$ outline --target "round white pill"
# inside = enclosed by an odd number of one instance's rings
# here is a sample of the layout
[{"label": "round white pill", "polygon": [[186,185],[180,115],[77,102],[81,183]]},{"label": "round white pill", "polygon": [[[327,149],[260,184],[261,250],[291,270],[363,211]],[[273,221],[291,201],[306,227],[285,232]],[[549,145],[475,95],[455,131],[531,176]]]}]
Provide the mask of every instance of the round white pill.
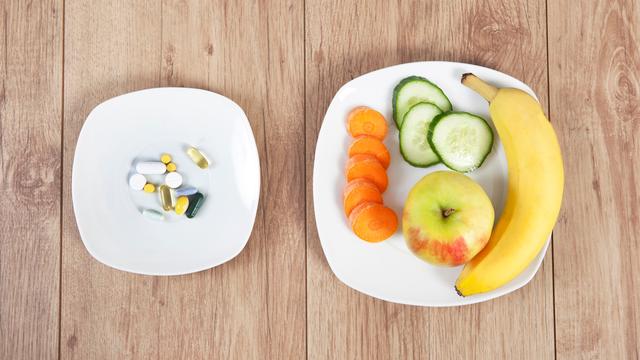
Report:
[{"label": "round white pill", "polygon": [[166,165],[161,162],[140,162],[136,164],[136,172],[140,174],[150,175],[155,174],[164,174],[166,171]]},{"label": "round white pill", "polygon": [[134,190],[142,190],[146,183],[147,182],[145,176],[144,176],[140,174],[133,174],[129,179],[129,186]]},{"label": "round white pill", "polygon": [[183,179],[181,175],[177,172],[169,172],[165,177],[165,184],[171,188],[178,188],[182,183]]}]

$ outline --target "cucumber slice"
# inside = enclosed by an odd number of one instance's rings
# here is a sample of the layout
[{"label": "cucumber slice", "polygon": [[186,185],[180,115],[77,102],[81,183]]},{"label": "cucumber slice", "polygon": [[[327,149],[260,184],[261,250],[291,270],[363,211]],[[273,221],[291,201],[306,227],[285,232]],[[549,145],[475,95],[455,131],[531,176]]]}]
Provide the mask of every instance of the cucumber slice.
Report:
[{"label": "cucumber slice", "polygon": [[482,118],[476,115],[464,112],[449,112],[436,116],[431,123],[428,134],[428,140],[432,148],[444,164],[451,169],[460,172],[469,172],[479,168],[492,149],[493,141],[493,133],[487,122]]},{"label": "cucumber slice", "polygon": [[394,89],[392,102],[394,119],[398,128],[401,129],[405,114],[411,107],[419,102],[429,102],[437,106],[443,111],[450,111],[452,107],[451,103],[442,90],[437,86],[425,78],[417,76],[410,76],[400,81]]},{"label": "cucumber slice", "polygon": [[430,122],[438,115],[443,112],[436,105],[426,102],[419,102],[410,108],[404,116],[400,133],[400,151],[404,159],[410,164],[416,167],[426,167],[441,162],[436,153],[432,150],[427,138]]}]

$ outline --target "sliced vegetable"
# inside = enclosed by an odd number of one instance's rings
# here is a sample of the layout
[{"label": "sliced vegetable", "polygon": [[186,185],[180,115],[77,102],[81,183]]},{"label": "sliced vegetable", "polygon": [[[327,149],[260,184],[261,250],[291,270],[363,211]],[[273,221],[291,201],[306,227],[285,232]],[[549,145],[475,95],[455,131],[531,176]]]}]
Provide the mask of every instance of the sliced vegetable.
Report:
[{"label": "sliced vegetable", "polygon": [[416,167],[425,167],[433,165],[440,162],[438,155],[432,150],[427,138],[430,122],[438,115],[443,112],[435,105],[427,102],[420,102],[411,107],[405,114],[400,133],[400,151],[404,159],[410,164]]},{"label": "sliced vegetable", "polygon": [[388,168],[390,161],[390,155],[388,150],[381,140],[377,138],[370,136],[359,136],[352,142],[348,150],[348,154],[350,157],[357,154],[367,154],[375,156],[378,159],[385,169]]},{"label": "sliced vegetable", "polygon": [[363,240],[370,242],[379,242],[385,240],[391,236],[396,232],[398,226],[398,222],[396,214],[386,206],[372,202],[365,202],[356,207],[350,214],[349,219],[352,229],[357,236]]},{"label": "sliced vegetable", "polygon": [[405,113],[414,105],[420,102],[430,102],[437,106],[444,112],[452,110],[451,102],[439,87],[423,77],[415,76],[411,76],[400,81],[394,90],[392,103],[393,109],[393,116],[399,130],[401,129]]},{"label": "sliced vegetable", "polygon": [[377,111],[367,107],[357,107],[350,112],[347,119],[347,127],[350,134],[354,137],[365,135],[371,136],[383,140],[387,133],[387,124],[384,116]]},{"label": "sliced vegetable", "polygon": [[429,129],[428,140],[432,148],[446,166],[453,170],[461,172],[470,172],[481,166],[481,165],[492,149],[493,141],[493,133],[487,122],[482,118],[476,115],[464,112],[449,112],[437,116],[432,122]]},{"label": "sliced vegetable", "polygon": [[351,181],[347,184],[344,190],[344,208],[346,216],[348,217],[353,209],[364,202],[370,202],[382,204],[383,200],[382,196],[377,186],[372,182],[366,179],[359,178]]},{"label": "sliced vegetable", "polygon": [[371,155],[361,154],[357,154],[352,156],[347,163],[346,170],[346,177],[348,182],[349,182],[355,179],[362,178],[369,180],[375,184],[382,193],[386,190],[388,184],[388,180],[386,172],[384,168],[377,158]]}]

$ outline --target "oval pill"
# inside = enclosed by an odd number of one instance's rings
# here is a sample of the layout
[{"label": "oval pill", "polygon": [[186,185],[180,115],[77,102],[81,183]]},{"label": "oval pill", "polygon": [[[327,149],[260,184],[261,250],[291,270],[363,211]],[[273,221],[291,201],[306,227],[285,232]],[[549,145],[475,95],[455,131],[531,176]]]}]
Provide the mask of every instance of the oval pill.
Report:
[{"label": "oval pill", "polygon": [[177,169],[177,167],[175,163],[171,162],[166,165],[167,172],[175,172]]},{"label": "oval pill", "polygon": [[146,179],[143,175],[139,174],[133,174],[129,179],[129,186],[134,190],[142,190],[146,183]]},{"label": "oval pill", "polygon": [[171,189],[166,185],[160,185],[158,191],[161,203],[163,210],[168,211],[170,211],[174,206],[173,201],[173,197],[171,191]]},{"label": "oval pill", "polygon": [[170,189],[170,191],[171,199],[170,197],[171,203],[171,207],[174,208],[175,208],[177,197],[176,197],[174,189]]},{"label": "oval pill", "polygon": [[176,197],[177,196],[185,196],[192,195],[198,192],[197,188],[189,186],[185,186],[187,187],[181,187],[175,190]]},{"label": "oval pill", "polygon": [[189,206],[189,199],[185,196],[179,196],[176,201],[175,210],[176,214],[181,215],[183,215],[187,210]]},{"label": "oval pill", "polygon": [[136,171],[140,174],[148,175],[163,174],[166,172],[166,165],[161,162],[140,162],[136,164]]},{"label": "oval pill", "polygon": [[144,192],[151,193],[155,192],[155,185],[150,183],[147,183],[143,188]]},{"label": "oval pill", "polygon": [[171,158],[170,154],[165,153],[161,155],[160,160],[162,163],[167,164],[171,162],[172,160],[172,156]]},{"label": "oval pill", "polygon": [[198,192],[196,194],[189,196],[189,206],[186,211],[185,215],[189,218],[193,218],[195,216],[202,205],[204,201],[204,195]]},{"label": "oval pill", "polygon": [[158,211],[151,209],[144,209],[142,212],[143,216],[144,216],[152,220],[160,221],[164,220],[164,215]]},{"label": "oval pill", "polygon": [[204,153],[198,149],[194,147],[190,147],[186,150],[187,154],[195,164],[199,167],[203,169],[205,169],[209,167],[209,161]]},{"label": "oval pill", "polygon": [[178,188],[181,185],[183,180],[181,175],[177,172],[169,172],[165,177],[165,184],[170,187],[176,189],[174,188]]}]

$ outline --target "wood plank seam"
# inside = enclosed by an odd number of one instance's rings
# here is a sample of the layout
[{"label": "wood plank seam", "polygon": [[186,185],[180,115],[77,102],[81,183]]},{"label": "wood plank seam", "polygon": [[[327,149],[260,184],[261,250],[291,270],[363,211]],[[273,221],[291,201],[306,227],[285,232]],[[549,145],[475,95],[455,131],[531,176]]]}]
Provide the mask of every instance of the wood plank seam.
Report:
[{"label": "wood plank seam", "polygon": [[[547,114],[549,121],[553,123],[553,120],[551,112],[551,85],[550,81],[549,44],[549,27],[548,4],[549,0],[545,0],[545,26],[546,48],[546,58],[547,80]],[[552,315],[553,321],[553,347],[554,359],[557,359],[557,340],[556,321],[555,292],[555,277],[554,254],[554,248],[553,244],[554,240],[554,235],[552,231],[551,238],[551,257],[552,301],[552,305],[553,311]]]},{"label": "wood plank seam", "polygon": [[65,50],[64,46],[65,36],[65,19],[66,15],[65,8],[65,0],[61,0],[62,21],[61,36],[61,82],[61,111],[60,115],[61,119],[60,154],[60,205],[60,215],[59,224],[60,228],[59,233],[60,237],[59,250],[59,285],[58,308],[58,359],[62,359],[62,350],[61,346],[62,340],[62,297],[63,287],[62,283],[63,279],[62,272],[63,260],[63,248],[62,243],[63,239],[64,199],[64,187],[63,183],[64,175],[64,107],[64,86],[65,82],[64,73],[65,62],[64,60]]},{"label": "wood plank seam", "polygon": [[304,181],[304,215],[305,223],[304,236],[305,244],[304,248],[305,280],[305,339],[305,359],[309,360],[309,345],[308,347],[309,332],[308,317],[309,319],[308,308],[308,236],[309,214],[307,206],[308,200],[307,183],[308,179],[307,162],[307,121],[307,62],[307,38],[306,34],[307,18],[307,0],[303,0],[303,32],[302,36],[303,40],[303,44],[302,48],[303,52],[303,122],[303,133],[304,143],[303,147],[304,155],[303,177]]}]

